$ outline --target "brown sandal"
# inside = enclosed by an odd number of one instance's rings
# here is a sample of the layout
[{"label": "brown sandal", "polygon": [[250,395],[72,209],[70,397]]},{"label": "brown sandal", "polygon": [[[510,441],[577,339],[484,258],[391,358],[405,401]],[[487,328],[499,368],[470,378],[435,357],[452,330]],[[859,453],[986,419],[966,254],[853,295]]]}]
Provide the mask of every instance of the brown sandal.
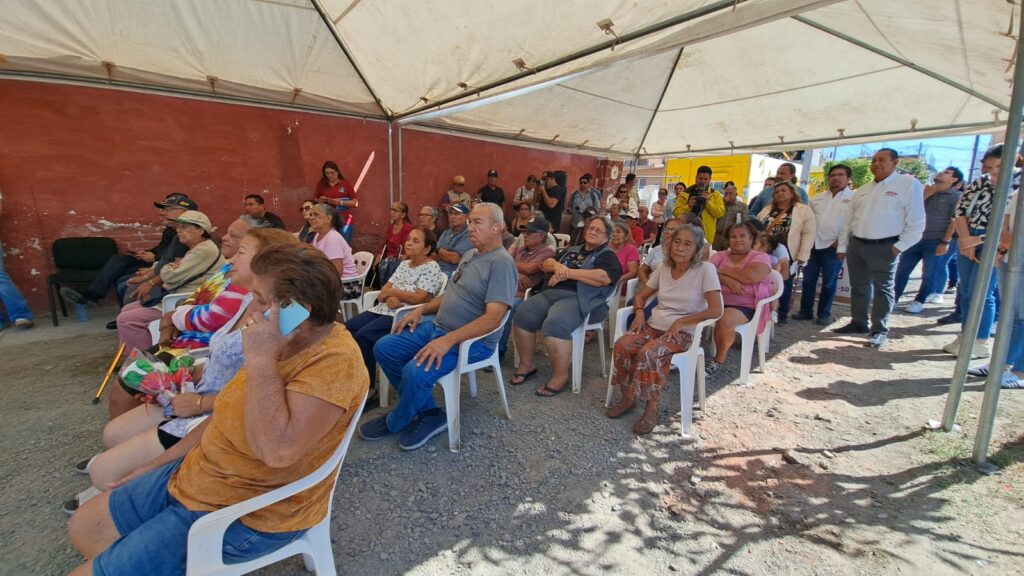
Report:
[{"label": "brown sandal", "polygon": [[654,422],[653,422],[646,419],[642,417],[635,424],[633,428],[633,432],[638,435],[642,436],[648,434],[653,431],[656,425],[656,418]]},{"label": "brown sandal", "polygon": [[606,410],[606,416],[612,419],[616,419],[634,410],[637,404],[634,401],[629,404],[624,406],[621,400],[620,401]]}]

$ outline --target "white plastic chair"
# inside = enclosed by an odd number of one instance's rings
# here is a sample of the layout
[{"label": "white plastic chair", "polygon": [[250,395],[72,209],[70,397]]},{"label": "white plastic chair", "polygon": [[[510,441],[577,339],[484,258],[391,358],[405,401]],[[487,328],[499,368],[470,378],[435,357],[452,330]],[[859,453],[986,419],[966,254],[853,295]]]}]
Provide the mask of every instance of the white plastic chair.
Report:
[{"label": "white plastic chair", "polygon": [[[383,408],[388,406],[388,396],[390,387],[378,363],[377,370],[378,393],[379,399],[379,406]],[[403,306],[397,309],[392,322],[392,333],[398,321],[408,312],[423,305],[409,305]],[[363,311],[370,309],[376,301],[380,291],[373,291],[363,294]],[[435,298],[443,294],[449,281],[447,275],[441,274],[440,285]]]},{"label": "white plastic chair", "polygon": [[746,384],[751,370],[754,342],[756,338],[761,373],[765,373],[766,367],[766,353],[769,347],[772,328],[771,321],[759,335],[757,329],[761,316],[770,314],[770,303],[779,299],[783,291],[783,281],[780,273],[772,269],[771,276],[774,292],[770,297],[757,301],[753,318],[747,323],[737,326],[735,330],[736,335],[741,338],[741,368],[739,380],[739,384]]},{"label": "white plastic chair", "polygon": [[[597,339],[600,348],[602,377],[607,377],[607,367],[605,347],[604,321],[591,323],[589,313],[583,323],[572,332],[572,352],[571,365],[572,389],[573,393],[579,393],[581,389],[583,361],[585,340],[585,335],[588,330],[596,330],[600,332]],[[618,301],[619,296],[622,286],[621,282],[616,284],[604,302],[609,310],[608,318],[610,323],[614,313],[613,304]]]},{"label": "white plastic chair", "polygon": [[[192,293],[172,293],[164,296],[161,302],[161,309],[162,315],[172,311],[176,308],[179,303],[189,297]],[[148,329],[151,335],[152,343],[154,345],[158,344],[160,339],[160,319],[149,322]]]},{"label": "white plastic chair", "polygon": [[351,305],[355,307],[358,314],[364,310],[363,305],[364,300],[362,293],[365,287],[367,277],[372,268],[374,257],[372,253],[364,251],[353,253],[353,259],[355,263],[357,271],[357,276],[346,278],[342,278],[343,283],[360,282],[361,285],[360,296],[345,300],[341,300],[339,304],[339,309],[344,320],[348,320],[348,313],[347,306]]},{"label": "white plastic chair", "polygon": [[[307,476],[264,494],[205,515],[195,522],[189,530],[186,572],[187,576],[228,575],[245,574],[301,553],[307,570],[315,572],[319,576],[336,576],[334,556],[330,538],[330,525],[334,491],[341,467],[362,413],[366,398],[365,393],[348,424],[345,434],[337,448],[327,461]],[[274,552],[250,561],[236,564],[224,564],[223,559],[223,545],[224,533],[233,522],[252,512],[283,500],[317,485],[333,474],[334,479],[325,517],[296,540]]]},{"label": "white plastic chair", "polygon": [[560,249],[565,247],[569,245],[571,241],[571,238],[569,234],[559,233],[552,234],[554,235],[556,242],[556,249]]},{"label": "white plastic chair", "polygon": [[461,378],[462,374],[468,374],[470,394],[473,398],[477,396],[476,370],[491,367],[495,378],[506,417],[511,420],[511,416],[501,370],[497,345],[487,359],[471,363],[468,359],[470,347],[476,342],[502,330],[510,315],[511,311],[507,310],[497,328],[486,334],[460,343],[458,363],[453,371],[437,380],[443,389],[448,428],[449,448],[453,453],[461,450],[461,427],[460,408]]},{"label": "white plastic chair", "polygon": [[[704,363],[705,354],[700,341],[705,328],[713,327],[721,315],[715,318],[702,321],[695,326],[691,346],[685,352],[674,354],[670,360],[672,368],[678,371],[680,382],[680,409],[681,437],[685,440],[692,440],[693,403],[695,383],[698,398],[697,409],[704,410],[706,397]],[[617,314],[617,326],[613,342],[618,340],[628,329],[627,318],[635,311],[631,308],[621,308]],[[613,398],[614,387],[611,381],[614,362],[614,344],[613,344],[609,372],[609,379],[605,405],[610,406]],[[721,296],[719,295],[721,309]]]}]

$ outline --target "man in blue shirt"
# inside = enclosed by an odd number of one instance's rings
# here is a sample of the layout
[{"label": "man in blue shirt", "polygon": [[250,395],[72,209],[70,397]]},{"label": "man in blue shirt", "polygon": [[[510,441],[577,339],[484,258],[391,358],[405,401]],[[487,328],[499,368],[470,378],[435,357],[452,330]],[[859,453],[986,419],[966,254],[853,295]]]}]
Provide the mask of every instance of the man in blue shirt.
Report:
[{"label": "man in blue shirt", "polygon": [[467,220],[470,208],[463,203],[450,204],[447,210],[450,227],[440,235],[434,256],[440,267],[441,271],[451,278],[462,257],[472,246],[468,235]]}]

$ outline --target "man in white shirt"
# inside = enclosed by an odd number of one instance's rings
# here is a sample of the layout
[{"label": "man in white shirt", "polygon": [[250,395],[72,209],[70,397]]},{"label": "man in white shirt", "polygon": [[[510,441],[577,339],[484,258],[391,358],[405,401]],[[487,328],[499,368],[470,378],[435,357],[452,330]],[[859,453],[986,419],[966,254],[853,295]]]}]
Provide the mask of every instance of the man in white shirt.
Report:
[{"label": "man in white shirt", "polygon": [[925,225],[925,215],[922,184],[914,177],[896,172],[898,153],[890,148],[882,148],[873,155],[870,167],[874,180],[856,191],[851,202],[846,226],[838,241],[837,250],[838,259],[847,261],[851,287],[851,322],[834,332],[846,334],[868,333],[868,308],[871,304],[869,347],[879,348],[887,341],[888,319],[894,305],[894,279],[898,254],[920,241]]},{"label": "man in white shirt", "polygon": [[843,164],[836,164],[830,168],[828,175],[829,192],[821,192],[811,198],[810,203],[817,224],[815,242],[808,260],[804,268],[802,293],[799,312],[793,316],[794,320],[814,320],[813,308],[818,279],[822,282],[817,311],[817,325],[828,326],[831,322],[831,311],[842,263],[837,256],[838,241],[845,227],[853,194],[850,186],[851,168]]}]

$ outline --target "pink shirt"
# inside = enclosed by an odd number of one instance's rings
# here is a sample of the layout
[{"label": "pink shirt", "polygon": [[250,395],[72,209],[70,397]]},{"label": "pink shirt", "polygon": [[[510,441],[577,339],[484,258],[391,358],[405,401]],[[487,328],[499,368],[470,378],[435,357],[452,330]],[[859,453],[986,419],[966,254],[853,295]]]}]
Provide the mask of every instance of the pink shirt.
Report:
[{"label": "pink shirt", "polygon": [[341,235],[333,227],[329,232],[321,237],[318,233],[314,238],[311,244],[316,248],[326,255],[329,260],[342,260],[342,278],[350,278],[358,275],[351,248]]},{"label": "pink shirt", "polygon": [[[753,309],[757,302],[757,291],[771,293],[771,276],[767,275],[760,283],[752,284],[744,284],[744,294],[736,294],[730,291],[726,285],[722,285],[723,302],[725,306],[735,306]],[[769,268],[771,267],[771,261],[769,255],[752,249],[738,266],[731,264],[729,260],[729,251],[722,251],[714,253],[709,260],[717,269],[736,270],[744,269],[753,264],[762,264]]]},{"label": "pink shirt", "polygon": [[632,244],[626,244],[616,251],[616,252],[623,274],[629,273],[628,264],[630,262],[640,262],[640,257],[639,252],[636,246]]}]

